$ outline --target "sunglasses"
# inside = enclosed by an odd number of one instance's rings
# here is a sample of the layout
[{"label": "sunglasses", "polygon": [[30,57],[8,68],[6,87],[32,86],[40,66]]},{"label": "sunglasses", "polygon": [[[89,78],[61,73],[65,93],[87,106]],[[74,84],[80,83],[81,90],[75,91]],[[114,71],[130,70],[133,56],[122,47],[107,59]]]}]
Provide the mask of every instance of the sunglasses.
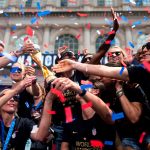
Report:
[{"label": "sunglasses", "polygon": [[147,43],[142,46],[142,49],[143,51],[145,47],[147,50],[150,50],[150,42]]},{"label": "sunglasses", "polygon": [[22,69],[18,67],[12,67],[10,70],[11,73],[21,73],[22,71]]},{"label": "sunglasses", "polygon": [[120,52],[108,52],[108,56],[110,57],[114,55],[115,53],[115,56],[118,56],[122,53]]},{"label": "sunglasses", "polygon": [[20,96],[18,95],[14,95],[16,96],[13,96],[14,101],[17,101],[18,103]]},{"label": "sunglasses", "polygon": [[92,56],[87,56],[89,57],[85,57],[85,61],[90,61],[92,58]]}]

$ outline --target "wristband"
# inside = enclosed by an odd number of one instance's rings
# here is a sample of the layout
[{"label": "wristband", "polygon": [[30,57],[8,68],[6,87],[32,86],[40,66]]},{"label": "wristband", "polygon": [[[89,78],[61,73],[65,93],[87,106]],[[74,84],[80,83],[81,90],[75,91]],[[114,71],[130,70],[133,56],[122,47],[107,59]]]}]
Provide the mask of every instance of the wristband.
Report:
[{"label": "wristband", "polygon": [[116,95],[119,99],[122,95],[124,95],[123,89],[120,89],[122,90],[116,91]]},{"label": "wristband", "polygon": [[87,92],[84,88],[82,91],[83,92],[78,95],[82,97],[87,93],[85,92]]}]

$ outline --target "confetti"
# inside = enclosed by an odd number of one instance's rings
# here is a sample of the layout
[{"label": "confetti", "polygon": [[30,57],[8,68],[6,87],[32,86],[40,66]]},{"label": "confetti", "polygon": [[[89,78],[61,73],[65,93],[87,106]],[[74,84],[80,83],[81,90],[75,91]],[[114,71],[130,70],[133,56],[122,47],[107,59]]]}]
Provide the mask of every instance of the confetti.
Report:
[{"label": "confetti", "polygon": [[51,92],[59,97],[59,99],[62,103],[66,101],[66,100],[62,92],[54,88],[53,89],[52,87]]},{"label": "confetti", "polygon": [[144,19],[142,20],[147,21],[150,19],[148,17],[144,16]]},{"label": "confetti", "polygon": [[124,118],[124,113],[122,112],[120,113],[112,113],[112,119],[113,121]]},{"label": "confetti", "polygon": [[80,86],[81,90],[91,88],[93,88],[93,84],[85,84]]},{"label": "confetti", "polygon": [[47,113],[51,115],[55,115],[56,113],[56,111],[47,110]]},{"label": "confetti", "polygon": [[79,33],[76,37],[76,39],[79,39],[81,35]]},{"label": "confetti", "polygon": [[38,17],[42,17],[48,15],[52,13],[51,11],[42,11],[44,12],[39,12],[37,13]]},{"label": "confetti", "polygon": [[149,72],[150,72],[150,63],[146,61],[143,61],[142,64],[143,64],[145,69]]},{"label": "confetti", "polygon": [[124,67],[128,67],[127,66],[123,60],[122,59],[121,63]]},{"label": "confetti", "polygon": [[111,42],[111,40],[107,40],[106,42],[105,40],[105,44],[110,44]]},{"label": "confetti", "polygon": [[66,123],[72,122],[73,120],[72,114],[71,107],[65,107],[64,110],[65,108],[66,121]]},{"label": "confetti", "polygon": [[86,80],[81,80],[81,84],[91,84],[93,83],[87,80],[85,81]]},{"label": "confetti", "polygon": [[30,21],[31,23],[32,24],[33,24],[37,22],[37,17],[33,17],[33,19],[32,17]]},{"label": "confetti", "polygon": [[97,140],[90,140],[90,143],[92,147],[100,147],[100,149],[103,149],[104,145],[101,141]]},{"label": "confetti", "polygon": [[108,35],[115,34],[115,31],[113,30],[109,32],[108,31]]},{"label": "confetti", "polygon": [[128,22],[128,18],[124,16],[121,16],[121,19],[126,22]]},{"label": "confetti", "polygon": [[29,108],[29,103],[27,102],[25,102],[26,107]]},{"label": "confetti", "polygon": [[136,26],[142,24],[141,20],[135,22],[133,22],[132,26]]},{"label": "confetti", "polygon": [[29,26],[27,26],[26,29],[26,33],[30,36],[32,37],[34,33],[31,27]]},{"label": "confetti", "polygon": [[77,13],[78,16],[83,17],[87,17],[89,15],[85,13]]},{"label": "confetti", "polygon": [[104,141],[104,144],[107,145],[113,145],[113,141]]},{"label": "confetti", "polygon": [[14,24],[11,28],[12,30],[16,30],[17,28],[16,24],[15,26]]},{"label": "confetti", "polygon": [[83,110],[88,108],[91,107],[92,107],[92,102],[87,102],[89,103],[83,104],[82,103],[81,107]]},{"label": "confetti", "polygon": [[146,134],[146,132],[142,132],[141,137],[140,135],[139,143],[141,144],[142,143],[144,138]]},{"label": "confetti", "polygon": [[129,46],[133,48],[134,48],[134,44],[131,42],[129,42]]},{"label": "confetti", "polygon": [[41,10],[40,2],[37,2],[37,9],[40,10]]},{"label": "confetti", "polygon": [[141,35],[144,33],[142,31],[138,31],[138,34]]},{"label": "confetti", "polygon": [[119,73],[121,75],[122,75],[125,68],[126,67],[122,67]]},{"label": "confetti", "polygon": [[89,29],[91,28],[91,24],[89,22],[87,25],[86,23],[86,28]]}]

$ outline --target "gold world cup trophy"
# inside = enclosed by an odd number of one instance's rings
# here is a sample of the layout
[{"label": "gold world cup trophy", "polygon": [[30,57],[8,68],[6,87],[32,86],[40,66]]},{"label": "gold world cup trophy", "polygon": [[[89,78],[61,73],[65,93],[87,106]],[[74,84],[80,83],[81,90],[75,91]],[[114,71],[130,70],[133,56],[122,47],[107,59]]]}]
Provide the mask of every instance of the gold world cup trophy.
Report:
[{"label": "gold world cup trophy", "polygon": [[[54,72],[50,71],[47,67],[43,65],[41,60],[42,56],[40,49],[40,47],[39,46],[34,44],[34,47],[35,49],[33,53],[30,53],[30,55],[33,61],[41,68],[44,78],[46,82],[46,84],[50,86],[50,84],[56,77]],[[30,43],[32,43],[31,40],[27,40],[25,44]]]}]

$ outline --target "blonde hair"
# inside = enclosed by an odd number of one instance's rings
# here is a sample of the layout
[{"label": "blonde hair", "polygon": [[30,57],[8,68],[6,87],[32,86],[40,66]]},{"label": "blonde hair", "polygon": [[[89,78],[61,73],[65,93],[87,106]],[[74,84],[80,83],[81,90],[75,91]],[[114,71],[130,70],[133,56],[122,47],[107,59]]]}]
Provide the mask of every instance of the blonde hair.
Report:
[{"label": "blonde hair", "polygon": [[[112,48],[111,46],[109,50],[113,49],[114,48],[119,49],[122,53],[125,59],[126,57],[127,59],[127,55],[126,51],[121,48],[122,47],[116,46],[112,46]],[[108,50],[108,52],[109,52],[109,51]]]}]

